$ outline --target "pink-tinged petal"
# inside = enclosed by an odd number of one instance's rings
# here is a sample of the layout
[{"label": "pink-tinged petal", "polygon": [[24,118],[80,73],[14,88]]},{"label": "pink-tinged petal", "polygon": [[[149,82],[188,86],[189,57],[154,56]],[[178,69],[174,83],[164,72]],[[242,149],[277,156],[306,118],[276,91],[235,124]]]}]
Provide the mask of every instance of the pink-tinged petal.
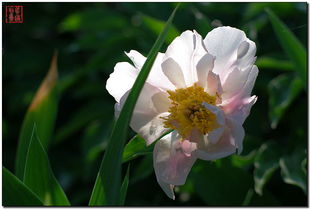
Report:
[{"label": "pink-tinged petal", "polygon": [[197,75],[196,68],[198,62],[207,52],[203,44],[202,38],[195,30],[194,32],[190,31],[184,31],[179,37],[175,38],[171,44],[168,47],[164,57],[164,60],[171,58],[180,66],[183,73],[186,85],[189,86],[193,85],[194,83],[198,81]]},{"label": "pink-tinged petal", "polygon": [[217,97],[216,103],[218,104],[221,103],[221,99],[222,100],[220,96],[223,94],[223,91],[219,75],[216,74],[211,71],[208,73],[207,82],[207,90],[206,90],[208,94],[214,96],[216,95]]},{"label": "pink-tinged petal", "polygon": [[[191,150],[192,147],[190,143],[186,143],[182,146],[181,138],[176,131],[174,131],[167,135],[157,142],[154,148],[153,157],[155,173],[158,179],[165,183],[175,185],[182,185],[184,184],[192,166],[196,159],[192,154],[189,154],[189,149]],[[184,152],[183,148],[186,149]]]},{"label": "pink-tinged petal", "polygon": [[129,90],[131,89],[139,72],[137,69],[130,64],[126,62],[120,62],[116,64],[114,68],[114,72],[110,74],[110,76],[106,83],[106,88],[109,93],[109,94],[113,96],[117,102],[120,102],[121,97]]},{"label": "pink-tinged petal", "polygon": [[157,180],[160,186],[167,196],[173,200],[175,200],[174,189],[175,186],[171,184],[168,184],[157,178]]},{"label": "pink-tinged petal", "polygon": [[241,99],[237,97],[232,98],[226,105],[223,105],[223,109],[228,117],[235,119],[235,120],[241,124],[243,124],[250,112],[252,106],[256,103],[257,99],[257,96],[252,96],[252,97]]},{"label": "pink-tinged petal", "polygon": [[251,72],[252,72],[253,66],[250,66],[250,67],[244,70],[238,69],[239,68],[234,68],[228,75],[226,78],[225,82],[223,84],[223,89],[222,100],[225,100],[234,96],[240,92],[243,88],[244,87]]},{"label": "pink-tinged petal", "polygon": [[165,75],[170,81],[171,83],[175,85],[176,88],[186,88],[186,85],[183,73],[180,67],[172,58],[167,58],[162,64],[162,70]]},{"label": "pink-tinged petal", "polygon": [[204,40],[205,46],[209,53],[210,53],[216,57],[213,72],[220,75],[221,82],[223,83],[228,75],[233,69],[237,67],[241,69],[246,68],[251,65],[255,62],[254,56],[256,52],[256,47],[255,43],[248,39],[243,31],[230,27],[226,26],[224,27],[219,27],[215,29],[208,33]]},{"label": "pink-tinged petal", "polygon": [[227,117],[225,125],[225,129],[222,135],[216,144],[213,144],[209,142],[205,142],[205,144],[198,144],[198,149],[193,152],[193,156],[194,155],[198,158],[205,160],[214,160],[228,156],[234,153],[235,153],[236,149],[238,149],[239,154],[242,150],[242,143],[245,135],[244,130],[244,129],[241,124],[240,124],[233,119]]},{"label": "pink-tinged petal", "polygon": [[206,88],[208,77],[209,72],[211,72],[214,66],[214,62],[215,58],[213,55],[207,53],[199,60],[196,66],[198,80],[198,84],[205,89],[207,89]]},{"label": "pink-tinged petal", "polygon": [[197,144],[189,141],[190,140],[183,140],[181,143],[181,148],[185,155],[189,157],[191,156],[191,153],[197,149]]},{"label": "pink-tinged petal", "polygon": [[[174,90],[175,88],[174,86],[163,73],[161,68],[161,64],[164,56],[164,54],[159,52],[154,63],[147,79],[146,82],[156,87],[160,88],[164,90]],[[136,68],[140,71],[143,65],[146,60],[146,58],[138,52],[134,50],[129,51],[131,52],[125,54],[132,60],[132,61]]]}]

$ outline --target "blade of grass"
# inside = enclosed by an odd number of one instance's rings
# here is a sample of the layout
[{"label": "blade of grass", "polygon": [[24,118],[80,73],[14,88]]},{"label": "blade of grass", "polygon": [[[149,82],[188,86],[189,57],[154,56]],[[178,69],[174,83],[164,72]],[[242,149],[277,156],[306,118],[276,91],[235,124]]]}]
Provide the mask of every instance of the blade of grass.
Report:
[{"label": "blade of grass", "polygon": [[53,56],[50,68],[45,78],[41,84],[25,116],[19,138],[17,151],[16,158],[15,170],[17,177],[23,180],[25,162],[34,123],[37,125],[38,133],[41,142],[45,149],[46,149],[49,143],[54,127],[57,111],[58,98],[57,83],[57,53]]},{"label": "blade of grass", "polygon": [[4,167],[2,167],[2,182],[3,186],[2,191],[2,205],[5,206],[43,206],[43,204],[40,200],[35,193],[34,193],[22,182],[7,169]]},{"label": "blade of grass", "polygon": [[[144,64],[129,94],[121,111],[120,115],[115,124],[113,128],[111,136],[102,162],[100,167],[99,174],[95,183],[95,188],[92,193],[89,205],[99,204],[95,198],[98,198],[97,193],[99,191],[105,192],[106,199],[106,203],[101,203],[101,205],[117,205],[119,201],[120,196],[121,176],[122,152],[125,141],[127,134],[128,128],[133,111],[141,90],[148,75],[159,50],[165,40],[168,31],[172,22],[174,16],[178,7],[178,5],[171,15],[166,24],[163,30],[157,39],[155,43],[150,51]],[[101,182],[102,184],[98,186],[97,182]]]},{"label": "blade of grass", "polygon": [[306,88],[307,70],[306,60],[307,58],[306,54],[306,50],[299,40],[297,38],[280,19],[276,16],[272,10],[268,9],[266,9],[266,11],[272,24],[275,33],[282,47],[288,55],[289,57],[293,62],[295,64],[297,73],[299,74],[304,84],[305,89]]},{"label": "blade of grass", "polygon": [[121,189],[120,203],[118,204],[123,205],[124,205],[126,197],[128,187],[129,183],[129,177],[130,165],[129,163],[127,170],[127,171],[122,184]]},{"label": "blade of grass", "polygon": [[24,183],[32,190],[36,193],[46,206],[66,206],[70,205],[70,204],[62,188],[55,177],[51,168],[48,157],[38,137],[36,126],[34,125],[31,139],[30,141],[29,148],[26,160],[24,179]]}]

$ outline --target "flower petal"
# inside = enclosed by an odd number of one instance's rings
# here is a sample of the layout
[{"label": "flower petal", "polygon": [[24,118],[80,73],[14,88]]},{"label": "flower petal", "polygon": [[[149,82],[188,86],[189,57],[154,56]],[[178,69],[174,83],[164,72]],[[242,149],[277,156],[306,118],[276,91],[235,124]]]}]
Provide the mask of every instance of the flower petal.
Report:
[{"label": "flower petal", "polygon": [[126,62],[120,62],[116,64],[114,68],[114,72],[110,74],[110,76],[106,83],[106,88],[109,93],[109,94],[113,96],[117,102],[120,102],[121,97],[129,90],[131,89],[137,76],[139,71],[136,68],[130,64]]},{"label": "flower petal", "polygon": [[202,38],[195,30],[194,32],[190,31],[184,31],[179,37],[175,38],[171,44],[169,45],[165,54],[164,59],[171,58],[179,64],[183,73],[185,80],[186,85],[189,86],[193,85],[194,83],[198,81],[197,74],[195,67],[196,67],[198,62],[207,52],[203,44]]},{"label": "flower petal", "polygon": [[171,82],[173,84],[174,84],[176,88],[186,88],[186,85],[184,76],[182,71],[180,67],[172,58],[167,58],[162,64],[162,71]]},{"label": "flower petal", "polygon": [[214,63],[215,57],[208,53],[207,53],[199,60],[196,66],[198,80],[198,84],[202,87],[206,89],[206,84],[208,79],[208,75],[214,67]]},{"label": "flower petal", "polygon": [[168,184],[157,178],[157,180],[160,186],[167,196],[172,199],[175,200],[174,189],[175,186],[171,184]]},{"label": "flower petal", "polygon": [[141,113],[134,113],[132,119],[131,124],[130,124],[133,129],[134,130],[143,138],[147,141],[146,142],[147,146],[151,144],[157,139],[167,132],[169,131],[169,129],[164,127],[164,120],[163,118],[168,116],[170,114],[167,112],[154,116],[149,116],[145,114]]},{"label": "flower petal", "polygon": [[[146,141],[147,145],[151,144],[154,141],[166,132],[168,131],[168,128],[165,128],[163,123],[164,119],[162,119],[170,114],[167,111],[169,104],[168,98],[165,97],[166,93],[159,89],[147,83],[146,82],[142,90],[135,106],[130,124],[131,128],[136,132],[140,134]],[[119,103],[115,106],[115,112],[117,118],[121,110],[128,95],[129,90],[126,94],[124,94]]]},{"label": "flower petal", "polygon": [[207,90],[206,90],[209,95],[215,96],[215,95],[217,96],[217,100],[216,102],[217,104],[221,103],[221,98],[218,96],[221,96],[223,93],[223,91],[219,75],[216,74],[211,71],[209,71],[207,79]]},{"label": "flower petal", "polygon": [[215,144],[216,144],[222,135],[224,131],[225,121],[225,116],[222,110],[216,106],[211,105],[205,102],[203,102],[203,106],[207,109],[209,110],[216,115],[218,126],[219,124],[219,127],[206,135],[204,137],[205,144],[210,144],[208,143]]},{"label": "flower petal", "polygon": [[[185,182],[188,174],[192,166],[196,159],[191,153],[189,156],[189,151],[187,148],[186,154],[183,150],[182,145],[181,138],[176,131],[174,131],[167,135],[157,142],[154,148],[153,157],[155,173],[156,173],[157,179],[165,183],[175,185],[183,185]],[[192,146],[187,145],[183,146],[189,148]]]},{"label": "flower petal", "polygon": [[236,149],[238,149],[239,154],[242,150],[242,143],[245,135],[244,130],[244,129],[241,124],[238,123],[234,120],[230,118],[231,119],[226,119],[225,129],[222,136],[221,137],[216,144],[212,144],[210,143],[203,145],[205,144],[198,144],[198,149],[193,152],[193,155],[197,157],[198,158],[205,160],[214,160],[228,156],[234,153],[235,153]]},{"label": "flower petal", "polygon": [[231,102],[226,105],[223,105],[223,106],[224,111],[228,114],[225,115],[234,119],[241,124],[243,124],[250,112],[252,106],[256,103],[257,99],[257,96],[252,96],[252,97],[241,99],[235,97]]},{"label": "flower petal", "polygon": [[219,27],[215,29],[208,33],[204,40],[205,46],[209,53],[216,56],[213,72],[220,75],[221,82],[223,83],[228,73],[232,71],[235,67],[242,68],[246,68],[254,63],[255,61],[256,46],[255,43],[248,39],[243,31],[230,27],[227,26],[223,27]]},{"label": "flower petal", "polygon": [[[161,67],[161,65],[164,55],[163,53],[158,53],[158,54],[150,72],[148,77],[146,81],[147,82],[152,85],[160,88],[164,90],[174,90],[175,88],[174,86],[163,73]],[[143,65],[146,60],[146,58],[138,52],[134,50],[129,51],[131,52],[125,54],[132,60],[132,61],[137,69],[141,69]]]}]

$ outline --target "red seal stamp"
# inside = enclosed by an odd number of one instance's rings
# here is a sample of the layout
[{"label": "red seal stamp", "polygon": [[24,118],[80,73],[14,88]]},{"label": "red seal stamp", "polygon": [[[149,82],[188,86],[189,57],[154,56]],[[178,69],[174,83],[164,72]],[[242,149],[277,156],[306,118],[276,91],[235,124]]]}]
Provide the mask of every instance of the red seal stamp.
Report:
[{"label": "red seal stamp", "polygon": [[9,5],[11,6],[6,6],[6,23],[23,23],[24,19],[23,12],[23,6],[17,6]]}]

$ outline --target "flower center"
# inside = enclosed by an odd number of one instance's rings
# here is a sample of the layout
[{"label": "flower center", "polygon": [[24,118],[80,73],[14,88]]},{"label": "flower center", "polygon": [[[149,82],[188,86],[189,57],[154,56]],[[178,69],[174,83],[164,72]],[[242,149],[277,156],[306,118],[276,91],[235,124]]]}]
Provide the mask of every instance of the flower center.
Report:
[{"label": "flower center", "polygon": [[177,130],[184,139],[188,138],[191,134],[191,130],[195,129],[199,130],[204,135],[211,131],[215,129],[219,126],[217,122],[216,115],[207,109],[203,106],[203,102],[213,105],[217,104],[216,103],[216,96],[211,96],[205,92],[203,88],[196,84],[192,86],[187,88],[181,88],[174,91],[167,91],[169,95],[169,99],[171,100],[171,105],[169,109],[170,114],[166,119],[165,117],[164,126],[167,128],[171,128]]}]

